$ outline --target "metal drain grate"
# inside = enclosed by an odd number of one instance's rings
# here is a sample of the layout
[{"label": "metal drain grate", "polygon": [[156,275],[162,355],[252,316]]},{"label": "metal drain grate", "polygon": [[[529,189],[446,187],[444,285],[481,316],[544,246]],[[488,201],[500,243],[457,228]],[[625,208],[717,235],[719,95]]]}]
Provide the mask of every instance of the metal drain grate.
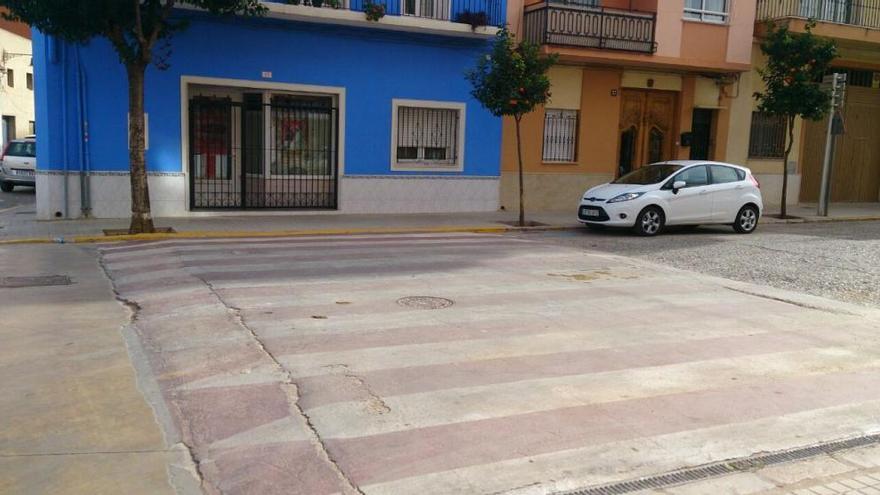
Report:
[{"label": "metal drain grate", "polygon": [[433,309],[441,309],[449,307],[455,303],[452,300],[440,297],[426,296],[411,296],[398,299],[397,303],[402,306],[418,309],[432,310]]},{"label": "metal drain grate", "polygon": [[70,278],[65,275],[48,275],[46,276],[18,276],[0,277],[0,288],[19,288],[32,287],[55,286],[69,285],[72,283]]},{"label": "metal drain grate", "polygon": [[646,489],[658,489],[719,476],[758,469],[767,466],[800,460],[841,451],[880,443],[880,433],[851,439],[831,442],[774,453],[757,455],[741,459],[730,460],[643,478],[592,487],[566,492],[562,495],[619,495]]}]

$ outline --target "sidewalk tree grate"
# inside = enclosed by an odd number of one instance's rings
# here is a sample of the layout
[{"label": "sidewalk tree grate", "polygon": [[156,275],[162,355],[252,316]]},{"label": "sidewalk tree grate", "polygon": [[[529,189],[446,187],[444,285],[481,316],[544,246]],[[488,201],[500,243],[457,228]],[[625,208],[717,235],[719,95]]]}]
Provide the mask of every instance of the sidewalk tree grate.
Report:
[{"label": "sidewalk tree grate", "polygon": [[668,473],[564,492],[560,495],[617,495],[635,492],[640,490],[659,489],[720,476],[759,469],[768,466],[806,459],[822,455],[826,455],[845,450],[877,444],[880,444],[880,433],[844,440],[836,441],[774,453],[762,454],[673,471]]},{"label": "sidewalk tree grate", "polygon": [[409,296],[398,299],[397,303],[402,306],[411,308],[429,310],[446,308],[451,306],[455,303],[449,299],[439,297],[427,296]]},{"label": "sidewalk tree grate", "polygon": [[18,276],[0,277],[0,288],[20,288],[33,287],[56,286],[70,285],[72,283],[70,278],[65,275],[47,275],[45,276]]}]

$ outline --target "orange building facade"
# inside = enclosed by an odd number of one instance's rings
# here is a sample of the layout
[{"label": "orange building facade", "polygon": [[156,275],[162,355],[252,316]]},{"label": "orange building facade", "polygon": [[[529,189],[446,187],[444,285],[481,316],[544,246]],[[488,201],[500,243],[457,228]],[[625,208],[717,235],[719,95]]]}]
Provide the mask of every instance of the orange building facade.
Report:
[{"label": "orange building facade", "polygon": [[[559,63],[550,70],[551,101],[522,119],[523,152],[527,210],[533,211],[572,211],[584,190],[651,162],[672,159],[726,159],[730,134],[731,102],[747,91],[739,83],[740,75],[751,70],[755,8],[755,1],[715,0],[510,0],[508,15],[511,29],[521,39],[540,44],[545,53],[559,53]],[[517,169],[515,127],[512,119],[505,120],[503,133],[501,203],[505,209],[517,209]]]}]

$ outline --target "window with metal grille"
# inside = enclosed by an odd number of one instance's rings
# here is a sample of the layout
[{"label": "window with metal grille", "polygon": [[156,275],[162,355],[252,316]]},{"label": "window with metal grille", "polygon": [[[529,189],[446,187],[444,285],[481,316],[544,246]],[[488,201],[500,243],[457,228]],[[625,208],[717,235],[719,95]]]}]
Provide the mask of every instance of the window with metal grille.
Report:
[{"label": "window with metal grille", "polygon": [[459,158],[461,114],[461,108],[423,107],[400,104],[396,106],[396,134],[395,163],[402,167],[419,166],[453,168],[461,164]]},{"label": "window with metal grille", "polygon": [[723,23],[728,21],[729,4],[728,0],[685,0],[684,17],[690,19],[706,22]]},{"label": "window with metal grille", "polygon": [[768,114],[764,112],[756,111],[752,113],[749,147],[749,158],[780,158],[784,157],[786,124],[784,116]]},{"label": "window with metal grille", "polygon": [[546,109],[545,113],[543,143],[543,162],[576,162],[578,123],[578,112],[574,110]]}]

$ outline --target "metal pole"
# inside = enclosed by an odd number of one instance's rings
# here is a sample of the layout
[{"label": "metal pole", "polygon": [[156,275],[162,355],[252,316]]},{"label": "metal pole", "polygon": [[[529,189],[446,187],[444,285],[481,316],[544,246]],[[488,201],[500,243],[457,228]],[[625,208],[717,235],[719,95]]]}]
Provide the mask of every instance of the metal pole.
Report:
[{"label": "metal pole", "polygon": [[826,144],[823,165],[817,214],[824,217],[828,215],[828,205],[830,197],[830,189],[831,173],[835,140],[834,125],[835,116],[837,112],[838,98],[842,89],[843,74],[835,72],[832,76],[831,81],[831,94],[830,111],[826,134]]},{"label": "metal pole", "polygon": [[826,136],[826,145],[825,149],[822,173],[822,178],[820,188],[819,201],[817,215],[825,217],[828,213],[828,193],[831,170],[831,163],[835,136],[831,133],[834,119],[834,111],[829,115]]}]

